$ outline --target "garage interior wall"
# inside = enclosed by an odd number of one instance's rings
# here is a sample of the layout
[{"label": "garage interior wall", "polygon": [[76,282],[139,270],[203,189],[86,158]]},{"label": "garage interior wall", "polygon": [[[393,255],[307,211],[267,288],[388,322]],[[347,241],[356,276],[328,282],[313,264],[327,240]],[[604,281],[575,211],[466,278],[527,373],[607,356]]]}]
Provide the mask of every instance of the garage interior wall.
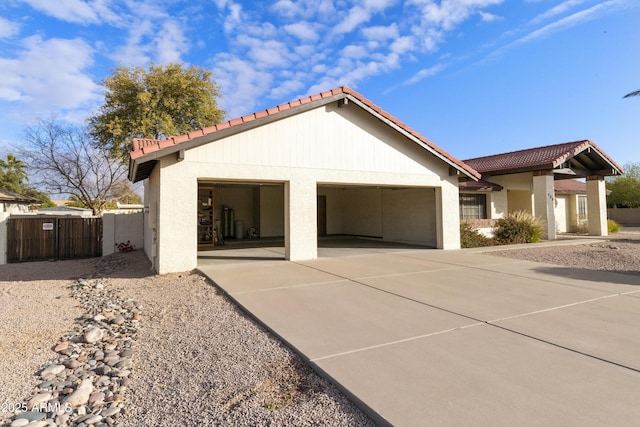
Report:
[{"label": "garage interior wall", "polygon": [[282,185],[234,184],[226,184],[216,183],[207,185],[213,185],[214,191],[214,206],[216,218],[221,219],[223,206],[234,210],[234,220],[243,222],[245,234],[249,228],[255,228],[259,237],[284,237],[284,191]]},{"label": "garage interior wall", "polygon": [[437,246],[435,202],[435,190],[431,188],[380,188],[318,187],[318,195],[327,197],[327,235],[348,235],[379,238],[389,241],[413,243],[431,246]]}]

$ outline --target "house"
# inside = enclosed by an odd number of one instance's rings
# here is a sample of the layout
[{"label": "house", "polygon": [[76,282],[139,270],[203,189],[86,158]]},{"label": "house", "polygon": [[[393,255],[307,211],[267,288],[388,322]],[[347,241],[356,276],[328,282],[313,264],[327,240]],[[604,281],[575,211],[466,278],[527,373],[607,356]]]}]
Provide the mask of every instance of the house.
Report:
[{"label": "house", "polygon": [[5,212],[11,214],[19,214],[29,212],[29,206],[36,203],[41,203],[38,199],[12,192],[3,188],[0,188],[0,213]]},{"label": "house", "polygon": [[89,217],[93,216],[93,211],[90,209],[83,208],[71,206],[60,205],[56,204],[58,205],[54,207],[42,208],[38,209],[38,214],[50,215],[54,215],[59,216],[59,215],[79,217]]},{"label": "house", "polygon": [[225,238],[284,236],[286,260],[300,260],[317,258],[317,236],[336,234],[368,237],[388,241],[413,243],[444,249],[459,249],[458,182],[460,177],[472,182],[480,179],[480,174],[468,165],[460,161],[352,89],[341,87],[200,130],[162,140],[134,139],[129,166],[129,179],[134,182],[145,180],[145,249],[158,273],[185,271],[196,267],[198,250],[209,248]]},{"label": "house", "polygon": [[[284,237],[286,260],[301,260],[317,258],[318,235],[346,235],[417,244],[442,249],[459,249],[459,220],[490,221],[518,210],[526,210],[547,221],[547,238],[555,239],[557,229],[562,231],[578,223],[579,215],[587,216],[590,235],[607,235],[604,177],[621,174],[623,170],[591,141],[579,141],[460,161],[352,89],[341,87],[186,134],[161,140],[135,139],[130,157],[129,178],[132,182],[144,181],[144,248],[159,273],[189,270],[197,266],[198,251],[210,249],[228,239]],[[585,199],[553,189],[556,182],[585,177]]]},{"label": "house", "polygon": [[[480,226],[486,226],[489,220],[500,218],[519,210],[527,211],[543,219],[546,223],[546,234],[549,239],[556,239],[556,232],[565,232],[586,224],[590,235],[607,236],[607,221],[605,177],[620,175],[624,170],[591,140],[578,141],[540,147],[465,160],[464,162],[483,175],[479,181],[469,181],[463,178],[460,183],[460,220],[480,221]],[[585,178],[586,182],[575,181],[575,178]]]}]

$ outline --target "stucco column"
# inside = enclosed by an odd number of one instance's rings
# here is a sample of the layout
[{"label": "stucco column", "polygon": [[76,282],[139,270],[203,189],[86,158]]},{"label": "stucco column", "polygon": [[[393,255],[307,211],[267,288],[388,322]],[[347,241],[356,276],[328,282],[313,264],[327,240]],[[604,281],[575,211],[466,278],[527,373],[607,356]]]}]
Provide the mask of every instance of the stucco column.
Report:
[{"label": "stucco column", "polygon": [[460,231],[459,208],[459,193],[457,177],[452,178],[442,182],[442,186],[435,189],[437,248],[448,250],[460,249]]},{"label": "stucco column", "polygon": [[608,236],[606,201],[606,190],[604,177],[598,176],[589,176],[586,181],[587,193],[587,211],[588,229],[589,235],[602,236]]},{"label": "stucco column", "polygon": [[286,259],[292,261],[313,259],[317,258],[317,184],[314,180],[306,178],[300,178],[284,183],[285,223],[285,255]]},{"label": "stucco column", "polygon": [[8,263],[7,262],[7,222],[10,216],[10,214],[6,212],[0,212],[0,265]]},{"label": "stucco column", "polygon": [[554,198],[554,177],[552,171],[540,171],[534,172],[533,181],[534,210],[533,214],[546,222],[546,227],[544,231],[547,239],[552,240],[556,240],[556,228]]}]

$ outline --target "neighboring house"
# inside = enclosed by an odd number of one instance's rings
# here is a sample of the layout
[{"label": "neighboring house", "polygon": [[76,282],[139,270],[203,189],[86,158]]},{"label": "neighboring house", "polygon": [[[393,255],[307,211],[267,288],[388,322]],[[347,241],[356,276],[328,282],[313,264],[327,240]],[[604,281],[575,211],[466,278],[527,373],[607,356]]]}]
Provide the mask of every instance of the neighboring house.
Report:
[{"label": "neighboring house", "polygon": [[285,236],[285,257],[291,261],[317,258],[317,235],[338,234],[371,237],[387,241],[408,242],[446,249],[459,249],[458,182],[460,177],[475,182],[481,174],[455,158],[350,88],[341,87],[187,134],[163,140],[136,139],[130,158],[129,179],[135,182],[145,179],[145,249],[159,273],[188,270],[197,267],[197,249],[209,248],[221,237],[244,237],[249,230],[260,237]]},{"label": "neighboring house", "polygon": [[61,215],[74,216],[85,217],[89,217],[93,216],[93,210],[84,208],[70,206],[58,205],[59,206],[38,209],[38,214],[54,215],[58,216]]},{"label": "neighboring house", "polygon": [[[604,177],[620,175],[624,171],[609,156],[591,141],[586,140],[522,150],[466,160],[464,162],[482,174],[482,179],[476,182],[462,179],[460,183],[460,220],[488,220],[500,218],[515,211],[524,210],[542,218],[546,223],[546,233],[549,239],[555,239],[557,232],[565,232],[586,223],[590,235],[607,235],[606,191]],[[586,182],[575,181],[574,178],[585,178]]]},{"label": "neighboring house", "polygon": [[5,212],[11,214],[20,214],[29,212],[29,205],[41,202],[38,199],[12,192],[6,189],[0,188],[0,212]]}]

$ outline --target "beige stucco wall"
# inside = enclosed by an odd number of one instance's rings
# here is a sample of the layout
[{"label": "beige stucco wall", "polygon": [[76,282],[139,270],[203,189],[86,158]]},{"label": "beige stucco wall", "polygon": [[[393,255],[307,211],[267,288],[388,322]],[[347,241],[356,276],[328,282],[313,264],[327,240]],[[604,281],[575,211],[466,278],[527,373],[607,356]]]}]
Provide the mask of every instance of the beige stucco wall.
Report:
[{"label": "beige stucco wall", "polygon": [[436,217],[444,228],[437,242],[438,247],[452,249],[459,248],[459,232],[457,178],[448,176],[449,166],[352,104],[342,109],[333,105],[309,111],[188,150],[183,161],[178,162],[174,153],[162,158],[150,178],[152,189],[162,180],[156,195],[152,194],[144,203],[150,206],[155,199],[158,204],[158,268],[159,273],[188,270],[197,266],[196,223],[197,180],[223,180],[284,183],[284,202],[291,205],[292,213],[285,212],[285,240],[296,245],[295,253],[290,254],[294,260],[316,257],[316,199],[318,184],[429,187],[438,189]]},{"label": "beige stucco wall", "polygon": [[0,265],[6,264],[7,258],[7,221],[11,215],[7,212],[0,212]]},{"label": "beige stucco wall", "polygon": [[104,213],[102,217],[103,219],[103,246],[102,255],[105,256],[117,252],[116,244],[123,243],[128,241],[135,249],[139,249],[145,246],[144,235],[144,213],[131,212],[133,213]]},{"label": "beige stucco wall", "polygon": [[284,190],[283,186],[260,186],[260,225],[258,230],[260,237],[279,237],[284,236]]}]

